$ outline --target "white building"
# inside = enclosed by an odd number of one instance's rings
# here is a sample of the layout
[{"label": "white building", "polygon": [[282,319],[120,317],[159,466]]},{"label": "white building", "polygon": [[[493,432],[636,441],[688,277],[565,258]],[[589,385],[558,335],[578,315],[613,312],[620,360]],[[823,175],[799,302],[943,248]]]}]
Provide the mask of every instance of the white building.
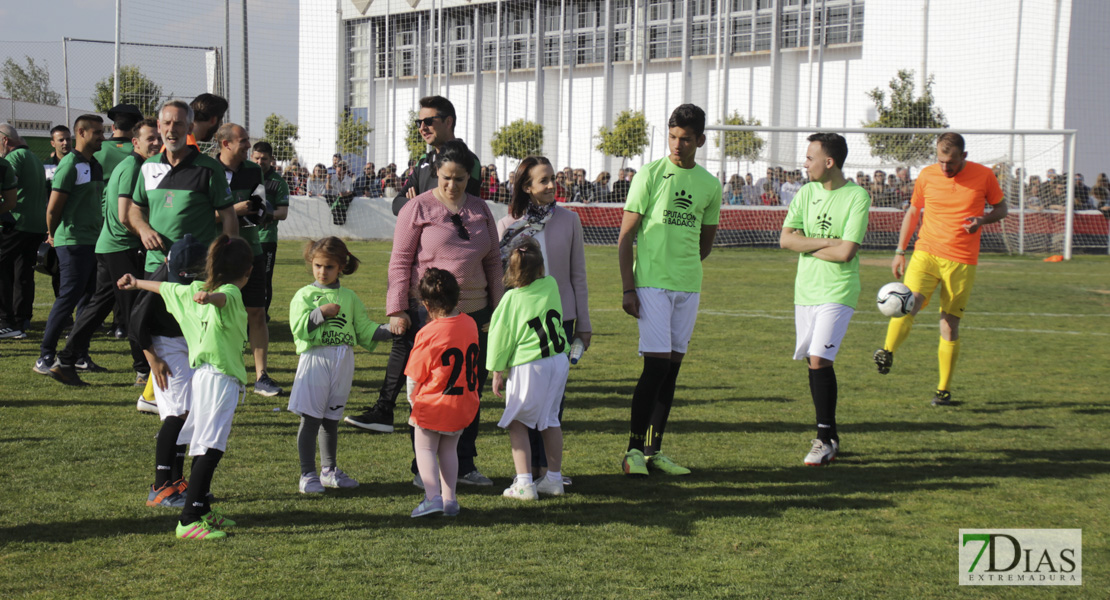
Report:
[{"label": "white building", "polygon": [[[544,125],[544,152],[556,166],[584,167],[590,177],[602,170],[614,171],[621,163],[594,150],[597,131],[624,108],[643,110],[651,126],[651,148],[628,163],[634,167],[664,154],[668,112],[684,101],[704,107],[712,124],[734,111],[768,125],[799,127],[858,127],[876,117],[869,90],[884,89],[902,68],[915,71],[920,94],[925,73],[933,77],[935,100],[954,129],[1079,129],[1077,167],[1091,182],[1096,173],[1110,170],[1098,147],[1110,128],[1100,113],[1110,88],[1101,60],[1110,55],[1110,3],[1100,0],[536,0],[300,0],[299,152],[306,163],[328,163],[336,148],[336,124],[346,109],[373,126],[366,155],[379,166],[408,159],[404,140],[410,112],[423,95],[442,94],[453,101],[460,117],[457,133],[487,162],[494,162],[489,140],[497,128],[522,117]],[[1040,163],[1026,157],[1032,173],[1063,166],[1064,148],[1057,137],[1052,148],[1005,145],[986,150],[969,141],[970,159],[985,162],[1005,160],[1025,151],[1042,154]],[[768,136],[761,163],[747,165],[753,171],[765,164],[799,165],[803,151],[795,136]],[[699,157],[712,172],[720,166],[712,135]]]}]

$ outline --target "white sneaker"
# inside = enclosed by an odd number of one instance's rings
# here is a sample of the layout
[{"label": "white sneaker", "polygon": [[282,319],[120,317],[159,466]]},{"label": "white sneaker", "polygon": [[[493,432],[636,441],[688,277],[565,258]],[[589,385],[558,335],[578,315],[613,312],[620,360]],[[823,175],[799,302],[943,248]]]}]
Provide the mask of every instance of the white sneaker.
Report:
[{"label": "white sneaker", "polygon": [[558,496],[564,494],[564,484],[561,478],[558,480],[554,480],[547,476],[545,476],[535,483],[535,487],[537,494],[552,495]]},{"label": "white sneaker", "polygon": [[814,439],[812,445],[811,449],[804,459],[804,464],[808,466],[822,466],[827,465],[835,460],[837,452],[837,445],[834,441],[827,444],[818,439]]},{"label": "white sneaker", "polygon": [[351,478],[342,471],[337,468],[322,468],[320,480],[324,487],[349,489],[354,488],[359,486],[359,482]]},{"label": "white sneaker", "polygon": [[316,473],[314,472],[301,475],[299,483],[299,491],[306,494],[313,493],[323,493],[325,489]]},{"label": "white sneaker", "polygon": [[538,499],[535,483],[525,483],[514,480],[513,484],[503,492],[503,497],[512,498],[520,500],[533,501]]},{"label": "white sneaker", "polygon": [[141,394],[138,399],[136,407],[138,411],[157,415],[160,413],[156,403],[147,401]]}]

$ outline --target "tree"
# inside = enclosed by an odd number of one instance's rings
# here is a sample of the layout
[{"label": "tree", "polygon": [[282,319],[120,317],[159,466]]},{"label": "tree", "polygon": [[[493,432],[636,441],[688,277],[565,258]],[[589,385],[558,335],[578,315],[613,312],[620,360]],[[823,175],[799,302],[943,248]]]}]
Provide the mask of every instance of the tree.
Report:
[{"label": "tree", "polygon": [[[716,136],[716,144],[718,148],[724,143],[723,153],[727,157],[737,159],[739,172],[739,163],[743,160],[758,161],[765,141],[754,132],[748,131],[723,131]],[[724,120],[724,125],[749,126],[758,126],[762,123],[756,118],[747,119],[739,114],[736,110]]]},{"label": "tree", "polygon": [[9,97],[14,100],[40,104],[59,105],[62,97],[56,92],[50,89],[50,80],[48,70],[48,65],[40,66],[29,56],[25,56],[26,68],[22,67],[10,58],[6,59],[0,70],[3,86]]},{"label": "tree", "polygon": [[[120,88],[119,103],[135,104],[144,115],[154,116],[162,99],[162,88],[142,73],[137,66],[121,66],[120,71]],[[117,104],[113,100],[115,80],[114,73],[94,85],[93,105],[96,111],[105,113]]]},{"label": "tree", "polygon": [[543,146],[543,128],[541,124],[523,119],[519,119],[498,129],[491,138],[491,146],[494,156],[502,156],[521,160],[532,155],[541,155]]},{"label": "tree", "polygon": [[419,127],[416,123],[418,112],[410,110],[409,112],[408,127],[405,140],[407,150],[408,150],[410,160],[417,160],[427,151],[427,145],[419,131]]},{"label": "tree", "polygon": [[362,154],[368,144],[367,137],[373,130],[366,121],[353,115],[348,109],[344,113],[337,130],[337,149],[340,154]]},{"label": "tree", "polygon": [[[864,123],[867,128],[947,128],[948,124],[941,109],[935,106],[932,93],[933,77],[929,76],[926,81],[922,95],[914,98],[914,72],[910,70],[899,70],[896,77],[890,81],[890,105],[886,104],[885,93],[876,87],[867,94],[874,103],[878,117],[875,121]],[[906,165],[920,164],[932,160],[936,136],[927,134],[901,135],[897,134],[869,134],[867,138],[872,155],[896,163]]]},{"label": "tree", "polygon": [[295,157],[295,150],[293,142],[299,139],[298,126],[290,122],[283,117],[272,112],[264,121],[264,136],[261,140],[270,143],[273,149],[274,160],[280,161],[291,160]]},{"label": "tree", "polygon": [[606,156],[622,157],[622,168],[628,158],[640,155],[649,144],[648,131],[648,124],[643,112],[629,109],[621,112],[617,117],[612,128],[600,127],[597,137],[599,141],[595,148]]}]

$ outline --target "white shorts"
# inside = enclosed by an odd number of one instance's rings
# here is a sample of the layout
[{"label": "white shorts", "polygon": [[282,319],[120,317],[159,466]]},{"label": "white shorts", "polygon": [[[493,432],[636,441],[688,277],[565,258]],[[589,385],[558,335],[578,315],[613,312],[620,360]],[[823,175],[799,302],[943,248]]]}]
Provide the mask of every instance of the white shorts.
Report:
[{"label": "white shorts", "polygon": [[171,416],[181,416],[189,412],[191,407],[191,382],[194,372],[190,365],[187,344],[184,337],[152,336],[152,351],[168,364],[171,374],[167,379],[167,389],[163,390],[156,383],[152,386],[161,421]]},{"label": "white shorts", "polygon": [[640,287],[636,291],[640,304],[640,317],[637,321],[640,335],[639,353],[666,353],[673,352],[686,353],[696,320],[700,299],[700,293],[675,291],[656,288]]},{"label": "white shorts", "polygon": [[569,371],[569,360],[565,354],[561,353],[510,368],[505,391],[506,408],[497,426],[507,429],[512,421],[518,421],[531,428],[539,430],[560,426],[558,415]]},{"label": "white shorts", "polygon": [[334,420],[341,420],[351,389],[354,370],[354,360],[351,348],[345,345],[311,347],[300,355],[297,369],[288,405],[288,410],[299,415]]},{"label": "white shorts", "polygon": [[192,393],[193,406],[177,441],[178,445],[189,444],[189,456],[204,455],[209,448],[225,451],[234,413],[240,399],[245,392],[245,388],[237,378],[224,374],[209,364],[203,364],[193,372]]},{"label": "white shorts", "polygon": [[802,360],[811,355],[831,361],[835,360],[851,319],[854,313],[854,309],[845,305],[836,303],[828,303],[819,305],[795,305],[796,335],[796,348],[793,359]]}]

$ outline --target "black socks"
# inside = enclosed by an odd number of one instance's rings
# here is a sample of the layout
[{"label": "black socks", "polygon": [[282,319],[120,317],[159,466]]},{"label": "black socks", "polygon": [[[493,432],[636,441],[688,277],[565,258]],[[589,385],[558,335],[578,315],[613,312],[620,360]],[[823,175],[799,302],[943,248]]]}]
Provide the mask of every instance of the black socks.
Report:
[{"label": "black socks", "polygon": [[815,409],[818,432],[816,437],[824,442],[835,441],[839,442],[836,425],[837,382],[833,366],[816,369],[809,369],[809,383]]},{"label": "black socks", "polygon": [[207,497],[210,490],[213,473],[224,453],[215,449],[209,449],[204,455],[195,457],[193,463],[186,495],[186,501],[180,519],[180,524],[187,525],[197,521],[211,510]]},{"label": "black socks", "polygon": [[[657,402],[661,395],[672,365],[670,359],[644,356],[644,367],[634,392],[632,401],[628,450],[636,449],[643,451],[647,442],[647,431],[652,422],[655,415]],[[670,398],[666,412],[669,413],[669,406],[673,399],[673,379],[671,385]],[[667,415],[660,415],[664,421]]]},{"label": "black socks", "polygon": [[156,476],[154,484],[154,490],[161,488],[164,484],[176,481],[181,478],[183,466],[178,466],[177,452],[179,448],[185,448],[177,446],[177,440],[186,420],[176,416],[172,416],[165,419],[158,434],[156,444]]},{"label": "black socks", "polygon": [[651,418],[647,436],[647,445],[645,449],[645,455],[653,455],[660,451],[662,439],[674,398],[676,383],[681,363],[670,362],[669,369],[660,387]]}]

